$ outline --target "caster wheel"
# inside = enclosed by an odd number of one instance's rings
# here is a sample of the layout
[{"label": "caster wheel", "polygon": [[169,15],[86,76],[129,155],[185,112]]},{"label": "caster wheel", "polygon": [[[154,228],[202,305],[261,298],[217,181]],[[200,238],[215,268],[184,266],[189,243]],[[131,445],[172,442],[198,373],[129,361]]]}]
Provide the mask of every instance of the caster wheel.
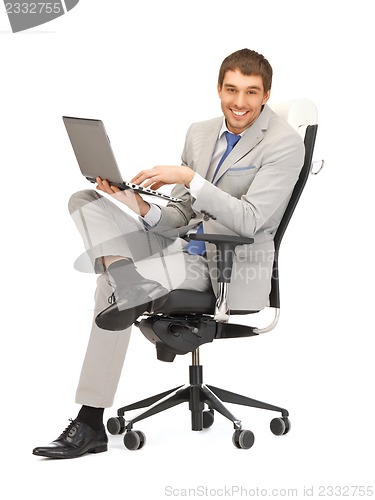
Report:
[{"label": "caster wheel", "polygon": [[246,430],[236,430],[233,435],[232,440],[234,446],[240,449],[248,449],[252,447],[254,443],[255,437],[252,431]]},{"label": "caster wheel", "polygon": [[288,417],[281,417],[279,418],[275,418],[271,421],[270,426],[270,428],[273,434],[278,436],[285,435],[290,431],[291,425],[289,420]]},{"label": "caster wheel", "polygon": [[107,429],[110,434],[115,435],[122,434],[125,430],[125,419],[122,417],[114,417],[107,420]]},{"label": "caster wheel", "polygon": [[203,412],[203,427],[204,429],[208,428],[212,426],[214,422],[214,410],[211,409]]},{"label": "caster wheel", "polygon": [[130,430],[125,433],[124,438],[124,444],[127,449],[132,450],[136,450],[140,449],[144,446],[146,438],[143,432]]}]

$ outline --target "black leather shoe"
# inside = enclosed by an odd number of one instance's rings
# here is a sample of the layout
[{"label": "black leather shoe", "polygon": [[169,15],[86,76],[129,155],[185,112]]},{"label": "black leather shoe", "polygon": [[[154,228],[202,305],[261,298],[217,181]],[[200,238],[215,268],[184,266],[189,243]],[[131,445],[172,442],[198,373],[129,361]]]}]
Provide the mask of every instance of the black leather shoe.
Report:
[{"label": "black leather shoe", "polygon": [[115,331],[124,330],[133,324],[139,316],[146,312],[151,312],[156,308],[160,307],[167,299],[168,290],[164,288],[161,284],[155,281],[143,280],[126,287],[116,287],[114,294],[115,298],[115,302],[97,315],[95,321],[98,327],[106,330]]},{"label": "black leather shoe", "polygon": [[57,439],[44,447],[38,447],[33,450],[34,455],[52,458],[76,458],[88,453],[98,453],[107,451],[108,438],[105,431],[104,426],[98,431],[96,431],[86,424],[76,419],[75,418]]}]

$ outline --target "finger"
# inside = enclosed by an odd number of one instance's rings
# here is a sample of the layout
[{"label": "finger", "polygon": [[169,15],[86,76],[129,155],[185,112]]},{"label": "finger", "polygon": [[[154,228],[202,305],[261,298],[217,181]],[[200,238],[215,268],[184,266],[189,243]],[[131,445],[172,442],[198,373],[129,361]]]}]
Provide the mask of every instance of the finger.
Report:
[{"label": "finger", "polygon": [[107,180],[103,180],[103,185],[104,189],[107,194],[113,194],[114,191],[113,191],[112,187]]},{"label": "finger", "polygon": [[103,182],[102,184],[102,179],[99,177],[97,177],[96,180],[97,184],[96,188],[102,191],[104,191]]},{"label": "finger", "polygon": [[132,182],[136,184],[140,184],[146,180],[151,178],[158,174],[154,167],[153,169],[144,170],[138,173],[130,182]]},{"label": "finger", "polygon": [[104,180],[100,178],[98,178],[99,180],[98,184],[100,189],[105,192],[109,193],[110,187],[110,186],[107,180]]},{"label": "finger", "polygon": [[160,181],[155,183],[150,186],[150,189],[156,190],[165,185],[166,183]]},{"label": "finger", "polygon": [[132,183],[138,184],[140,183],[140,179],[143,177],[144,173],[142,170],[141,172],[140,172],[129,181]]},{"label": "finger", "polygon": [[142,186],[146,188],[152,187],[154,184],[158,184],[162,182],[157,176],[153,176],[155,177],[148,179],[142,183]]}]

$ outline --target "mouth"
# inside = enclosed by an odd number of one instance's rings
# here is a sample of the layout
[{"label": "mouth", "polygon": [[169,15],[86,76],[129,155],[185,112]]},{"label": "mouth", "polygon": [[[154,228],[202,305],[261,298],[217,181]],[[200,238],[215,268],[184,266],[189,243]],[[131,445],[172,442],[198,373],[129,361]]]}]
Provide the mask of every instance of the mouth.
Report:
[{"label": "mouth", "polygon": [[232,114],[237,118],[241,118],[245,116],[248,112],[249,111],[242,111],[231,109]]}]

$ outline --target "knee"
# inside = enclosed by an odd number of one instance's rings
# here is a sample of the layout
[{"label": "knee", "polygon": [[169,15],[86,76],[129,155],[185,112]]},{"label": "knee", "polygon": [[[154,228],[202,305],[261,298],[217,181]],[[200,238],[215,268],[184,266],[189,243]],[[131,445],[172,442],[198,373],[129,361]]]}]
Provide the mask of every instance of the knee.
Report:
[{"label": "knee", "polygon": [[79,191],[71,196],[68,202],[68,208],[70,213],[72,213],[86,204],[99,199],[101,196],[97,191],[90,189]]}]

